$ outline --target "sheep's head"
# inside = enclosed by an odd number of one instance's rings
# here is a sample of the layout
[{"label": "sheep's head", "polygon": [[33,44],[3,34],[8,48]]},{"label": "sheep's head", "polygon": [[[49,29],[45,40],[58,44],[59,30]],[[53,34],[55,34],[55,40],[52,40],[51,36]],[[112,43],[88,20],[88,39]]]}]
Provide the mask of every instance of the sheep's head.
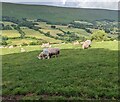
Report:
[{"label": "sheep's head", "polygon": [[45,59],[47,55],[45,55],[42,51],[39,55],[38,57],[37,55],[38,59]]}]

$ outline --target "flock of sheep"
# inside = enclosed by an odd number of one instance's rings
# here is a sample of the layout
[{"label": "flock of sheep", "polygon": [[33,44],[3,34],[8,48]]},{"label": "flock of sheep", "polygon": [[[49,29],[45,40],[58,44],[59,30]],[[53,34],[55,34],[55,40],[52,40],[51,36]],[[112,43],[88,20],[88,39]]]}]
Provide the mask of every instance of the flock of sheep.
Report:
[{"label": "flock of sheep", "polygon": [[[51,43],[44,43],[40,46],[44,49],[43,50],[38,56],[37,55],[38,59],[48,59],[52,57],[53,56],[58,57],[58,56],[60,53],[60,49],[58,48],[52,48],[50,44]],[[74,45],[78,45],[81,44],[82,45],[82,49],[85,49],[90,47],[92,42],[90,41],[92,40],[86,40],[86,41],[79,43],[78,41],[73,43]],[[20,48],[20,52],[28,52],[23,48],[21,47],[23,46],[19,46]],[[11,46],[7,47],[9,48],[13,48],[12,44]],[[4,48],[5,47],[0,47],[0,48]]]},{"label": "flock of sheep", "polygon": [[[51,48],[51,46],[48,42],[47,44],[44,44],[40,47],[45,47],[41,53],[37,56],[39,60],[40,59],[48,59],[52,57],[53,56],[58,57],[58,56],[60,53],[60,49],[58,48]],[[79,43],[81,44],[83,49],[85,49],[91,46],[91,40],[86,40],[86,41]],[[76,45],[78,43],[77,41]]]}]

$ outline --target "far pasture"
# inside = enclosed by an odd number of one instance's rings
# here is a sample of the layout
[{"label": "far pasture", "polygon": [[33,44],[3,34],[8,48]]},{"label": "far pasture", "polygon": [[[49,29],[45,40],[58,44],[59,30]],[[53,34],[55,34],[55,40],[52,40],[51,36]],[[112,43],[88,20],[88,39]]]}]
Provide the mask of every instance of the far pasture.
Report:
[{"label": "far pasture", "polygon": [[10,25],[10,26],[15,23],[5,21],[4,23],[5,27],[6,25]]},{"label": "far pasture", "polygon": [[70,28],[66,27],[65,29],[65,27],[63,28],[61,27],[62,30],[66,32],[69,32],[67,31],[72,32],[73,32],[81,36],[88,36],[86,37],[90,36],[90,33],[88,33],[83,29],[74,28]]},{"label": "far pasture", "polygon": [[55,36],[57,36],[58,33],[62,34],[64,33],[57,29],[41,29],[41,31],[46,32],[44,33],[50,32],[50,35]]},{"label": "far pasture", "polygon": [[6,36],[11,38],[14,37],[20,37],[20,35],[18,31],[16,30],[2,30],[2,36]]}]

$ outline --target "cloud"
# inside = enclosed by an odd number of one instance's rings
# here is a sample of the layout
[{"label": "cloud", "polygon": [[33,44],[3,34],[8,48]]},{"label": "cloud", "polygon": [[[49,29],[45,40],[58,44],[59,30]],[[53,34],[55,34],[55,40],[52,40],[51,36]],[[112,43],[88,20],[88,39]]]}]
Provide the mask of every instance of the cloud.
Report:
[{"label": "cloud", "polygon": [[71,0],[71,3],[70,1],[69,3],[70,0],[66,0],[66,2],[65,6],[77,7],[86,8],[98,8],[107,9],[118,10],[118,4],[119,0],[83,0],[85,1],[81,0]]},{"label": "cloud", "polygon": [[81,8],[79,7],[84,8],[98,8],[107,9],[118,10],[118,4],[119,0],[16,0],[18,1],[14,0],[2,0],[2,2],[22,2],[20,3],[26,2],[27,4],[27,2],[35,4],[39,3],[37,4],[43,4],[57,6],[62,6],[65,7],[63,6],[68,7],[77,7]]},{"label": "cloud", "polygon": [[0,0],[3,2],[65,2],[65,0],[56,0],[58,1],[54,0]]},{"label": "cloud", "polygon": [[[118,8],[118,3],[116,2],[87,2],[85,3],[80,3],[79,6],[83,8],[87,8],[85,7],[90,8],[88,7],[93,8],[99,8],[110,9],[117,10]],[[114,5],[114,6],[113,7],[113,5]]]},{"label": "cloud", "polygon": [[64,2],[62,3],[69,2],[119,2],[119,0],[0,0],[3,2]]}]

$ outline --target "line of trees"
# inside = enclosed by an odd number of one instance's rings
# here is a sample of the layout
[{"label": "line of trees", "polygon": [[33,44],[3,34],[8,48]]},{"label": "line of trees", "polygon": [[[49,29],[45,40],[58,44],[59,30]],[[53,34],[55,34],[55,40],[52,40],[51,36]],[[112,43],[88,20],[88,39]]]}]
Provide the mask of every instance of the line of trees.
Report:
[{"label": "line of trees", "polygon": [[51,22],[47,20],[39,18],[40,19],[38,19],[34,21],[41,22],[46,22],[47,24],[56,25],[62,25],[67,26],[68,23],[58,22]]},{"label": "line of trees", "polygon": [[12,27],[20,33],[20,38],[23,38],[21,39],[25,38],[25,34],[20,28],[18,25],[13,25],[15,24],[11,25]]},{"label": "line of trees", "polygon": [[20,20],[16,19],[18,18],[6,16],[2,16],[2,21],[12,22],[17,24],[20,23]]},{"label": "line of trees", "polygon": [[73,21],[75,22],[70,22],[72,23],[67,26],[70,27],[79,28],[82,29],[89,28],[93,28],[93,24],[88,22],[82,21]]},{"label": "line of trees", "polygon": [[0,30],[12,30],[12,27],[9,25],[5,25],[2,23],[0,23]]},{"label": "line of trees", "polygon": [[73,32],[67,31],[65,31],[59,28],[59,30],[63,32],[63,34],[59,33],[57,34],[60,38],[60,39],[65,41],[70,42],[77,40],[81,39],[80,38],[78,35]]},{"label": "line of trees", "polygon": [[39,27],[35,25],[39,25],[36,23],[31,21],[27,21],[27,19],[26,18],[18,19],[17,19],[14,17],[2,16],[2,21],[12,22],[18,25],[18,27],[27,27],[31,29],[38,30],[42,28]]}]

